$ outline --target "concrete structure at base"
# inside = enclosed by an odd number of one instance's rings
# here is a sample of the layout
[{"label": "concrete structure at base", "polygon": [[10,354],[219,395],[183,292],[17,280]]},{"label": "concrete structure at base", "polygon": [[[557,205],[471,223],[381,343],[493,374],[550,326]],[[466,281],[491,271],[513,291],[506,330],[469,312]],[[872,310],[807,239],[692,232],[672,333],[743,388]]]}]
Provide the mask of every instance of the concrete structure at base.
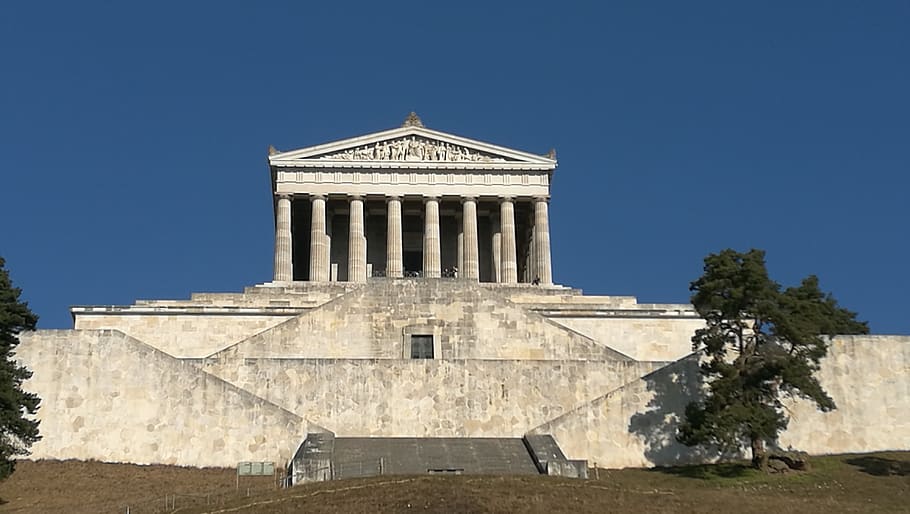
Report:
[{"label": "concrete structure at base", "polygon": [[[236,293],[196,294],[186,301],[138,301],[130,306],[74,306],[75,329],[24,333],[16,357],[35,373],[24,387],[43,398],[39,414],[43,439],[33,447],[33,457],[228,467],[240,461],[288,462],[297,454],[315,476],[325,477],[326,444],[350,457],[367,445],[376,456],[386,447],[498,448],[510,455],[523,443],[532,457],[514,465],[525,470],[528,462],[551,473],[578,474],[578,459],[610,468],[700,461],[707,456],[676,443],[673,435],[686,403],[699,395],[699,381],[689,338],[702,323],[690,305],[639,304],[634,297],[590,296],[552,282],[547,201],[556,156],[536,156],[430,130],[412,116],[402,128],[291,152],[271,152],[276,234],[274,280]],[[910,431],[910,336],[852,336],[834,338],[819,377],[839,408],[826,414],[801,401],[788,405],[792,420],[780,443],[816,453],[908,449]]]}]

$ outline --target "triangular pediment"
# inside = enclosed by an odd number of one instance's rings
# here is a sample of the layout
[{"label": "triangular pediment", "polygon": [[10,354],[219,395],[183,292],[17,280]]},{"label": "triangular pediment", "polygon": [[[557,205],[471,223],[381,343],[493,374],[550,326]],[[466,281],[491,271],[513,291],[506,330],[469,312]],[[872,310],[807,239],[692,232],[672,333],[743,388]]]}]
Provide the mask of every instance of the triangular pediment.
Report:
[{"label": "triangular pediment", "polygon": [[270,165],[276,167],[310,168],[355,167],[370,168],[413,168],[468,169],[512,169],[551,170],[557,167],[555,157],[537,155],[437,131],[418,126],[406,126],[394,129],[286,152],[273,152],[269,157]]}]

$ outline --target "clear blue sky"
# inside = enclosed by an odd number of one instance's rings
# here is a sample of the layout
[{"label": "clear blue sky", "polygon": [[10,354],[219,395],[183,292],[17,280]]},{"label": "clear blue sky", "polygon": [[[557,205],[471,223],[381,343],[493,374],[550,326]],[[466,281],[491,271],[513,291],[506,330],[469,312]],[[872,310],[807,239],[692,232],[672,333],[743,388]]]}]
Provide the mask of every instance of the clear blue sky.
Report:
[{"label": "clear blue sky", "polygon": [[910,201],[910,1],[624,2],[149,2],[12,2],[0,10],[0,254],[44,328],[71,327],[68,306],[75,304],[128,304],[139,298],[184,298],[194,291],[233,291],[271,279],[273,227],[266,154],[269,143],[284,151],[398,126],[415,109],[428,127],[537,153],[557,148],[559,161],[552,192],[551,219],[555,281],[599,294],[636,295],[642,302],[684,302],[706,254],[728,247],[766,249],[771,276],[787,286],[814,272],[841,303],[869,321],[874,332],[910,334]]}]

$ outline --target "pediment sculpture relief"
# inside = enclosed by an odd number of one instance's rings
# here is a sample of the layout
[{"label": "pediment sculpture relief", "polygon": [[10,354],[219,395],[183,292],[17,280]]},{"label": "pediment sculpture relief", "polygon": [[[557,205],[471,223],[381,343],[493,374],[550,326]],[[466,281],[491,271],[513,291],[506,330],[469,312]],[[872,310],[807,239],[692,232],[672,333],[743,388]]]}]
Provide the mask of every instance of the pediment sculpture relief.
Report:
[{"label": "pediment sculpture relief", "polygon": [[413,137],[386,141],[345,150],[346,151],[320,156],[319,159],[336,160],[398,161],[435,161],[458,162],[507,162],[504,158],[475,151],[462,146]]}]

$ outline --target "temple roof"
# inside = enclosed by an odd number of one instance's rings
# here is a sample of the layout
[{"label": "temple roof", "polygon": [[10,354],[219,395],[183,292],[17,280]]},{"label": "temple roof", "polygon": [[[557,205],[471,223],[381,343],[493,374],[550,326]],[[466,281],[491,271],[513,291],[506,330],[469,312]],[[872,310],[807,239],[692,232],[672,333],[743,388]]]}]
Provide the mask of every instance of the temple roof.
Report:
[{"label": "temple roof", "polygon": [[545,156],[495,145],[488,143],[426,128],[416,114],[412,112],[401,127],[290,151],[279,151],[270,146],[269,163],[272,168],[379,168],[412,169],[508,169],[552,171],[557,167],[554,151]]}]

